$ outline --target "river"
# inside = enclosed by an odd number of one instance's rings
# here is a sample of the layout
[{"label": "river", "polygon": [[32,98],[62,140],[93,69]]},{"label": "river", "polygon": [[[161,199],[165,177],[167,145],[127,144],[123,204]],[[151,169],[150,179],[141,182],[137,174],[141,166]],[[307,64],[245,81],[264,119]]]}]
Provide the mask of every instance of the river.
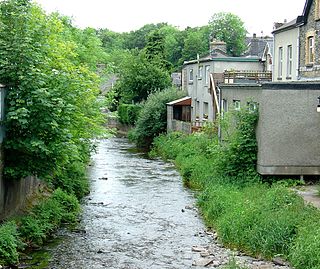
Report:
[{"label": "river", "polygon": [[[100,141],[97,152],[92,158],[92,164],[88,170],[91,184],[91,193],[84,201],[79,227],[71,231],[62,229],[57,233],[58,241],[45,247],[45,251],[39,252],[41,264],[30,268],[36,269],[43,268],[50,269],[91,268],[98,269],[102,268],[117,269],[178,269],[201,268],[205,265],[221,268],[230,259],[231,251],[223,248],[216,240],[212,234],[208,233],[196,209],[194,194],[183,186],[181,177],[172,164],[156,159],[149,159],[143,153],[136,151],[133,145],[123,138],[114,138]],[[273,264],[247,257],[238,253],[238,258],[251,268],[279,268]]]}]

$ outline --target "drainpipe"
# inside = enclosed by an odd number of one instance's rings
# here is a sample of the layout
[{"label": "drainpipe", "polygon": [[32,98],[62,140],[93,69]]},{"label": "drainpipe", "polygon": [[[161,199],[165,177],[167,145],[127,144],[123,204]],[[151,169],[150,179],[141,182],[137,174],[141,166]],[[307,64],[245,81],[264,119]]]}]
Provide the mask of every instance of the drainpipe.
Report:
[{"label": "drainpipe", "polygon": [[300,80],[299,74],[300,60],[300,27],[298,27],[298,35],[297,42],[296,46],[297,44],[297,49],[296,64],[296,79],[299,80]]}]

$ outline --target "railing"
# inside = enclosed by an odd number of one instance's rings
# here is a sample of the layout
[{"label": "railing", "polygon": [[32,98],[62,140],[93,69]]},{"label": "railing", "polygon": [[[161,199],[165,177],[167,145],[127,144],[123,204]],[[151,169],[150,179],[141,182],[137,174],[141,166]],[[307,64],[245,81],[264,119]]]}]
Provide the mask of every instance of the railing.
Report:
[{"label": "railing", "polygon": [[246,82],[244,81],[251,82],[270,81],[272,80],[272,72],[270,71],[225,71],[224,74],[224,83],[228,84],[229,83],[233,83]]}]

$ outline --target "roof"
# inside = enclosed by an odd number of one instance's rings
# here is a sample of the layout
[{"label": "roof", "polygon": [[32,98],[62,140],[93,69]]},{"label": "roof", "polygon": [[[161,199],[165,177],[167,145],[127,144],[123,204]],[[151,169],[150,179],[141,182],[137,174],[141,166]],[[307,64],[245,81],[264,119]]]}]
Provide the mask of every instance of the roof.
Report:
[{"label": "roof", "polygon": [[306,23],[307,19],[308,16],[313,2],[313,0],[306,0],[306,1],[303,12],[302,16],[300,16],[296,19],[299,20],[300,18],[301,22]]},{"label": "roof", "polygon": [[281,26],[276,29],[272,32],[273,34],[285,31],[296,28],[297,27],[301,24],[299,23],[297,18],[295,19],[294,19],[287,23],[285,23]]},{"label": "roof", "polygon": [[253,37],[248,44],[248,48],[245,54],[245,55],[250,56],[257,56],[261,59],[263,55],[263,53],[267,44],[268,43],[273,42],[273,38],[267,37],[260,37],[262,38]]},{"label": "roof", "polygon": [[191,106],[191,97],[188,96],[177,100],[175,100],[166,104],[169,106]]},{"label": "roof", "polygon": [[184,65],[199,63],[212,62],[259,62],[259,57],[255,56],[246,56],[242,57],[207,57],[197,60],[184,61]]}]

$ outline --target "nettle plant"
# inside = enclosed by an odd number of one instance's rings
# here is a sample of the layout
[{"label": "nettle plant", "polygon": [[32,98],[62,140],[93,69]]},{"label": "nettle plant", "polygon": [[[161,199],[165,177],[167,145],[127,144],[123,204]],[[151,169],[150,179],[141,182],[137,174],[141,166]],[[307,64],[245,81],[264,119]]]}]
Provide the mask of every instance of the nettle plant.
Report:
[{"label": "nettle plant", "polygon": [[219,169],[224,175],[228,176],[248,179],[257,177],[256,169],[257,155],[256,127],[258,122],[259,114],[257,105],[255,104],[253,109],[252,103],[248,101],[248,105],[240,110],[234,110],[225,114],[223,119],[220,120],[221,124],[223,142],[222,140],[220,150],[222,154],[219,155],[223,160],[219,164]]}]

